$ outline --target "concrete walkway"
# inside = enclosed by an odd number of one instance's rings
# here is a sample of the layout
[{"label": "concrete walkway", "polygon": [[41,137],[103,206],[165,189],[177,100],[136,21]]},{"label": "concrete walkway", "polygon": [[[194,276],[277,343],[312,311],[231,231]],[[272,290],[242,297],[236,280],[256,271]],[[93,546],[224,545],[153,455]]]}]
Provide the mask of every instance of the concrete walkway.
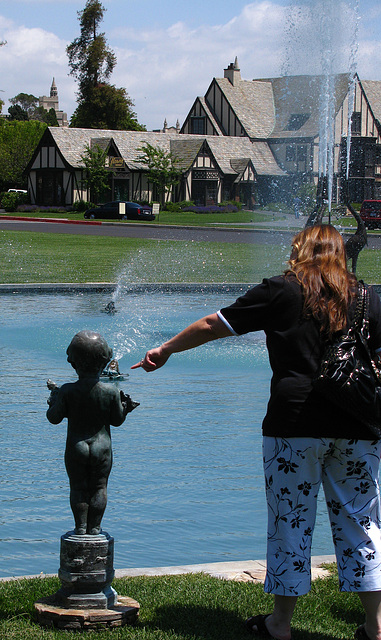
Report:
[{"label": "concrete walkway", "polygon": [[[116,570],[115,577],[154,576],[175,575],[191,573],[205,573],[213,577],[229,580],[245,582],[264,582],[266,570],[266,560],[248,560],[244,561],[222,562],[202,564],[173,566],[169,567],[143,568]],[[325,577],[330,574],[322,565],[336,562],[335,555],[313,556],[311,562],[311,572],[313,580],[319,577]]]},{"label": "concrete walkway", "polygon": [[[266,569],[266,560],[248,560],[246,561],[235,561],[188,565],[170,566],[164,567],[120,569],[115,570],[115,577],[157,576],[176,575],[192,573],[204,573],[217,578],[236,581],[247,582],[264,582]],[[320,577],[325,577],[329,575],[329,572],[321,566],[327,564],[334,563],[336,560],[334,555],[324,555],[322,556],[314,556],[311,560],[311,571],[313,580]],[[13,576],[0,578],[0,582],[36,578],[42,578],[54,576],[58,574],[41,574],[36,575],[20,576]]]}]

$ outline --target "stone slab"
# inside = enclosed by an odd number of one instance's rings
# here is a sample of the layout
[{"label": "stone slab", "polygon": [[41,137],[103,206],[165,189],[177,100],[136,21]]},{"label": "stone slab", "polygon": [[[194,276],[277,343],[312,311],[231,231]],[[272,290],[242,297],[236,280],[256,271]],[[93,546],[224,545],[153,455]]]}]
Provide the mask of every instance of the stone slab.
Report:
[{"label": "stone slab", "polygon": [[[203,572],[213,576],[223,577],[226,579],[232,579],[232,576],[249,572],[264,572],[266,569],[266,559],[260,560],[251,560],[219,562],[199,564],[170,566],[115,569],[115,578],[142,576],[155,576],[174,575]],[[325,570],[321,565],[335,563],[336,559],[334,555],[311,556],[312,579],[325,576]],[[56,577],[58,574],[46,574],[43,573],[35,575],[13,576],[0,578],[0,582],[35,578]]]},{"label": "stone slab", "polygon": [[91,630],[120,627],[134,623],[138,618],[140,607],[139,603],[131,598],[126,596],[119,596],[116,605],[108,609],[67,609],[57,606],[54,602],[54,596],[50,596],[37,601],[34,605],[38,622],[42,626],[70,630]]},{"label": "stone slab", "polygon": [[[266,571],[266,559],[261,560],[231,561],[201,564],[170,566],[147,568],[119,569],[115,570],[115,577],[155,576],[176,575],[191,573],[205,573],[211,576],[229,580],[250,582],[264,582]],[[334,555],[323,555],[311,557],[311,570],[312,580],[322,577],[326,577],[330,573],[321,565],[335,563],[336,559]]]}]

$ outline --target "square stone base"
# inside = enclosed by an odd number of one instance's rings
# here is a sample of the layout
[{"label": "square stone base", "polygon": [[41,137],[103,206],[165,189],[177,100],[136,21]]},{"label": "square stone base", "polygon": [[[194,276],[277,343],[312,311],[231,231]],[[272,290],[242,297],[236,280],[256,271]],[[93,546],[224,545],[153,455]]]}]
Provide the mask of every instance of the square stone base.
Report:
[{"label": "square stone base", "polygon": [[118,599],[116,605],[108,609],[65,609],[55,604],[53,595],[37,601],[34,606],[39,624],[44,626],[70,630],[85,630],[120,627],[129,624],[134,623],[138,618],[140,606],[138,602],[128,597],[118,595]]}]

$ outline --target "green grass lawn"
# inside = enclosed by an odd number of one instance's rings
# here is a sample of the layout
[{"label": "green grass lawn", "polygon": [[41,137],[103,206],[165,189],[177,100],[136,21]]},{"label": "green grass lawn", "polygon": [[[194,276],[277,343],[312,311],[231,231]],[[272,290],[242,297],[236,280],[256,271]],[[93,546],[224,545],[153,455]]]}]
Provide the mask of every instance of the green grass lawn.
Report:
[{"label": "green grass lawn", "polygon": [[[206,283],[240,282],[257,283],[265,277],[281,273],[285,268],[290,248],[273,245],[265,245],[205,242],[154,240],[49,234],[33,232],[0,231],[0,252],[1,258],[0,283],[33,283],[50,282],[77,283],[88,282],[117,282],[122,278],[125,282],[136,283],[173,282]],[[361,252],[358,263],[358,276],[370,283],[381,283],[381,253],[377,250],[366,249]]]},{"label": "green grass lawn", "polygon": [[[54,594],[59,587],[58,578],[40,578],[0,583],[0,637],[5,640],[42,640],[75,638],[79,640],[87,638],[126,640],[248,640],[250,636],[242,624],[247,617],[256,613],[269,613],[272,607],[272,596],[263,593],[263,585],[222,580],[201,574],[179,576],[143,577],[116,579],[113,584],[119,594],[131,597],[140,603],[140,614],[137,624],[118,629],[89,632],[69,632],[42,628],[35,622],[33,603],[42,597]],[[339,594],[336,575],[314,581],[310,594],[299,599],[293,619],[293,640],[351,640],[355,629],[363,622],[362,609],[357,595],[350,593]]]},{"label": "green grass lawn", "polygon": [[6,231],[0,231],[0,248],[1,262],[0,283],[69,282],[116,282],[122,277],[126,282],[135,283],[167,282],[256,282],[269,273],[277,273],[283,270],[287,252],[277,247],[227,243],[154,240],[49,234]]}]

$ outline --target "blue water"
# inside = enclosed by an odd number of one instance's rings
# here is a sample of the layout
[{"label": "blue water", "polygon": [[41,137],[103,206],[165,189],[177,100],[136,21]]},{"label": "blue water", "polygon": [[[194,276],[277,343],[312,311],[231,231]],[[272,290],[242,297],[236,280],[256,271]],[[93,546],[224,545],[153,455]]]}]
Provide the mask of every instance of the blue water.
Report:
[{"label": "blue water", "polygon": [[[141,403],[121,427],[112,429],[114,463],[109,483],[108,502],[102,525],[115,539],[115,568],[148,567],[265,558],[266,514],[261,465],[261,423],[268,397],[270,375],[263,333],[210,343],[196,350],[173,356],[164,368],[152,375],[136,369],[118,386]],[[0,577],[56,572],[59,567],[59,537],[74,526],[68,498],[68,482],[63,461],[67,425],[52,426],[46,419],[47,377],[59,384],[77,379],[75,373],[66,360],[66,349],[75,332],[85,328],[99,331],[113,348],[123,373],[142,357],[148,348],[157,345],[192,321],[233,301],[234,297],[214,294],[126,293],[116,299],[117,313],[112,317],[102,311],[110,297],[105,294],[39,295],[2,295],[0,329],[1,404],[0,435],[1,464],[0,479]],[[325,510],[321,499],[313,554],[333,553]]]}]

